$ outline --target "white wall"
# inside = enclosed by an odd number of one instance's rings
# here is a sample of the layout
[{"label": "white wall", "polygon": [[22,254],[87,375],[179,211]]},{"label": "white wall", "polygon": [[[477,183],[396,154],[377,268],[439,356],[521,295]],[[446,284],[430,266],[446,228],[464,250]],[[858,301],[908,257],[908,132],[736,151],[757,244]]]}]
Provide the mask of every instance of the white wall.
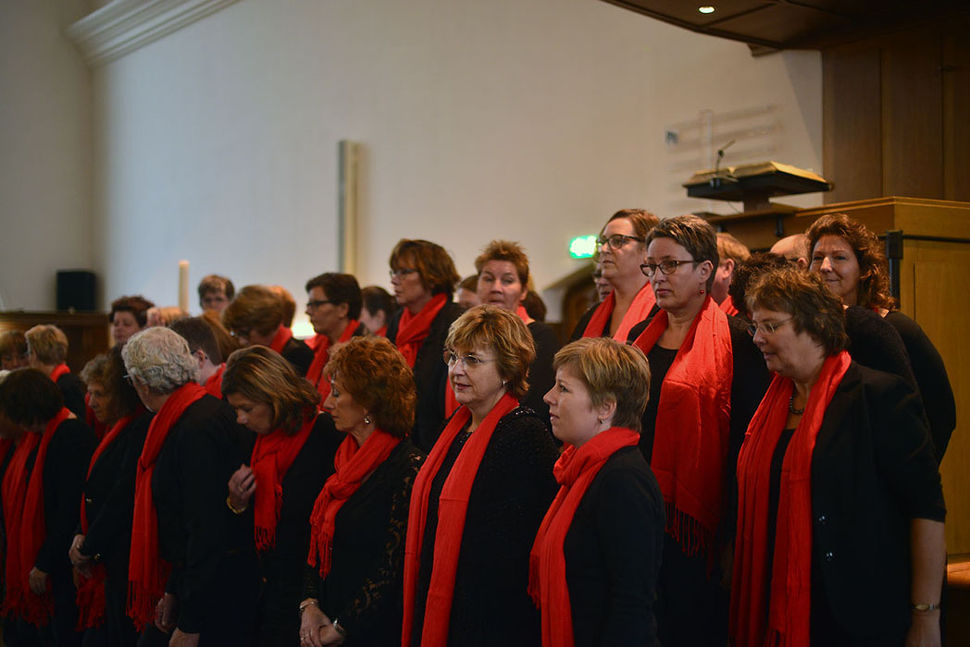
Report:
[{"label": "white wall", "polygon": [[105,277],[106,297],[141,291],[161,304],[175,303],[178,259],[190,259],[193,285],[206,272],[228,273],[239,286],[253,282],[282,283],[300,299],[304,280],[317,273],[336,269],[337,141],[348,138],[364,144],[358,276],[363,283],[387,284],[387,254],[400,237],[424,237],[440,242],[455,255],[461,274],[471,273],[474,255],[492,237],[520,240],[529,252],[540,289],[578,266],[565,252],[570,237],[596,231],[617,208],[643,206],[667,217],[693,208],[678,184],[688,178],[681,155],[664,146],[664,128],[710,109],[718,113],[769,105],[776,131],[770,139],[770,158],[817,170],[821,165],[821,70],[819,54],[802,52],[753,58],[744,44],[697,35],[594,0],[326,0],[245,0],[95,71],[96,125],[96,259]]},{"label": "white wall", "polygon": [[92,264],[91,194],[91,115],[90,72],[70,43],[62,36],[61,27],[80,16],[80,3],[67,0],[5,0],[0,3],[0,242],[0,309],[53,310],[56,304],[56,269],[88,269]]}]

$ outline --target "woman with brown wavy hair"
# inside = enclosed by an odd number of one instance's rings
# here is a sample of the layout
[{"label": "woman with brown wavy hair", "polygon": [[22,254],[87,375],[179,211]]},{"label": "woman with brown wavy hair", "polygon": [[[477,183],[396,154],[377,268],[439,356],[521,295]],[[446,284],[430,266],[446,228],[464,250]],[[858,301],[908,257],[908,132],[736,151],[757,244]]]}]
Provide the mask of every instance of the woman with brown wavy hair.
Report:
[{"label": "woman with brown wavy hair", "polygon": [[820,217],[808,230],[811,253],[810,269],[821,276],[828,288],[840,298],[845,306],[857,305],[877,312],[898,331],[906,348],[916,381],[924,402],[938,461],[942,459],[951,434],[956,424],[955,400],[942,358],[929,338],[917,323],[898,310],[896,302],[890,294],[887,262],[881,245],[876,235],[863,224],[844,214],[831,214]]}]

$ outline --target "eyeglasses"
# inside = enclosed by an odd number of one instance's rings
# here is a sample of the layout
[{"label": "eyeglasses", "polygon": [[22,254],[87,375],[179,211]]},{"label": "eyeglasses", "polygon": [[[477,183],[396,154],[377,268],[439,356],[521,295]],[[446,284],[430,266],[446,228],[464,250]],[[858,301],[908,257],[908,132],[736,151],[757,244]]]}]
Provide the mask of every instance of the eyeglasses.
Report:
[{"label": "eyeglasses", "polygon": [[397,278],[402,278],[406,275],[418,272],[418,270],[414,268],[399,268],[397,269],[393,269],[389,271],[389,274],[392,279]]},{"label": "eyeglasses", "polygon": [[479,367],[483,364],[495,361],[495,359],[484,359],[471,354],[460,356],[452,351],[446,350],[443,354],[443,359],[446,364],[451,367],[460,362],[466,370],[473,370]]},{"label": "eyeglasses", "polygon": [[771,321],[757,322],[753,323],[746,327],[750,336],[754,337],[759,330],[764,334],[774,334],[781,326],[790,321],[792,321],[793,317],[788,318],[780,321],[773,322]]},{"label": "eyeglasses", "polygon": [[640,242],[644,242],[644,238],[640,237],[619,234],[615,234],[610,236],[600,236],[597,240],[597,247],[601,247],[608,244],[611,249],[616,250],[621,248],[625,245],[627,241],[632,240]]},{"label": "eyeglasses", "polygon": [[695,265],[700,261],[692,260],[666,260],[659,263],[644,263],[639,266],[642,273],[648,278],[652,278],[658,269],[664,275],[669,275],[675,271],[679,266],[690,263]]},{"label": "eyeglasses", "polygon": [[333,303],[332,301],[328,300],[309,300],[306,307],[315,309],[323,305]]}]

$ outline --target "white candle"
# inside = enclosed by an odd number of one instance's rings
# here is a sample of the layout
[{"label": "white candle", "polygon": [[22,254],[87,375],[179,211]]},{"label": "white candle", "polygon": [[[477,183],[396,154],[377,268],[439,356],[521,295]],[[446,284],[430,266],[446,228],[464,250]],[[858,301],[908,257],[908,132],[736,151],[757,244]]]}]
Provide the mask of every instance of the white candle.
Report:
[{"label": "white candle", "polygon": [[179,307],[185,312],[189,312],[189,261],[182,259],[179,263],[178,301]]}]

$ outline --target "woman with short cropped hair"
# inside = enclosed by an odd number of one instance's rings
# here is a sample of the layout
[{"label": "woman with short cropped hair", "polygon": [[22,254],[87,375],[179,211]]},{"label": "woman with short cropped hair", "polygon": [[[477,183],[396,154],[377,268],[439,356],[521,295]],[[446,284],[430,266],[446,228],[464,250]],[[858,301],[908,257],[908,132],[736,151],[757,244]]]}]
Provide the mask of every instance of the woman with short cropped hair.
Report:
[{"label": "woman with short cropped hair", "polygon": [[260,285],[250,285],[242,288],[222,314],[223,322],[226,328],[231,331],[243,348],[253,345],[262,345],[270,348],[280,354],[292,364],[299,376],[305,376],[313,359],[313,351],[301,340],[294,338],[291,330],[284,325],[285,311],[284,303],[271,288]]}]

